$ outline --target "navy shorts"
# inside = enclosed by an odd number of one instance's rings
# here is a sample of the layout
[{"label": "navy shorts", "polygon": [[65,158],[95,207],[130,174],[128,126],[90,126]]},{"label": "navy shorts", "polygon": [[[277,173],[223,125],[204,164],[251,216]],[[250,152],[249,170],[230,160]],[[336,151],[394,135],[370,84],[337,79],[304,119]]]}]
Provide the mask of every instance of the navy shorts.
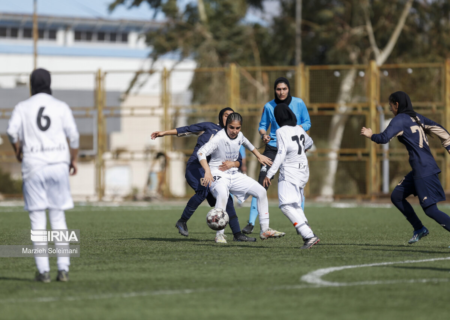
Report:
[{"label": "navy shorts", "polygon": [[201,179],[203,179],[205,173],[203,168],[198,164],[191,164],[186,167],[185,177],[190,187],[198,194],[204,197],[208,202],[211,207],[215,206],[216,200],[213,195],[209,191],[209,187],[206,187],[201,184]]},{"label": "navy shorts", "polygon": [[437,174],[432,175],[417,179],[413,179],[413,172],[409,172],[403,179],[396,187],[395,190],[403,193],[404,198],[405,198],[412,194],[419,197],[420,204],[424,209],[428,207],[441,201],[445,201],[446,197],[440,181]]}]

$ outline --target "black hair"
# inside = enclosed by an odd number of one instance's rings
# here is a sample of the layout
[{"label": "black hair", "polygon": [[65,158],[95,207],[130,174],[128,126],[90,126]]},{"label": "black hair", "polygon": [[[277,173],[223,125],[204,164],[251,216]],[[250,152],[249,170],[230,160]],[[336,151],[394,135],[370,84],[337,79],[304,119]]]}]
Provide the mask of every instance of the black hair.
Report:
[{"label": "black hair", "polygon": [[425,127],[421,122],[415,111],[414,111],[409,97],[406,93],[399,91],[398,92],[392,93],[389,97],[389,102],[395,105],[396,104],[398,103],[398,114],[404,113],[415,119],[416,123],[422,128],[426,135],[430,136],[432,139],[433,137],[431,130]]},{"label": "black hair", "polygon": [[242,125],[243,120],[241,115],[238,113],[234,112],[230,114],[227,119],[226,124],[228,127],[228,123],[229,124],[234,121],[239,121],[241,124]]}]

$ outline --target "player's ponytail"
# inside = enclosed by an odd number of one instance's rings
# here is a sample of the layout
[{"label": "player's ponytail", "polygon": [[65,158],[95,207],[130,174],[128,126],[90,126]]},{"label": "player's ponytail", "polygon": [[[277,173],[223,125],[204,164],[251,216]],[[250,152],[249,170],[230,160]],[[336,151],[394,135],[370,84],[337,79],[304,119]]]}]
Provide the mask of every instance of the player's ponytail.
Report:
[{"label": "player's ponytail", "polygon": [[236,112],[232,113],[227,117],[226,124],[228,127],[228,124],[232,123],[233,121],[237,121],[241,123],[241,126],[243,121],[243,120],[241,115],[238,113],[234,113]]},{"label": "player's ponytail", "polygon": [[422,127],[422,128],[426,135],[427,135],[432,138],[433,138],[433,135],[430,129],[425,127],[421,122],[418,116],[416,114],[415,119],[417,124],[421,127]]}]

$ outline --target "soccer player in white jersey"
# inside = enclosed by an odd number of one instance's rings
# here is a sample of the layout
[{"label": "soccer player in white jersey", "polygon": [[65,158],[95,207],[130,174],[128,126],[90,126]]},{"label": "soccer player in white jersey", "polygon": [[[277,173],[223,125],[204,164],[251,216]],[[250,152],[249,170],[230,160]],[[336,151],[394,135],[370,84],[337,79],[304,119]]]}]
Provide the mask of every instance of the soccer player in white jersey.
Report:
[{"label": "soccer player in white jersey", "polygon": [[280,167],[278,188],[279,206],[282,211],[293,224],[299,234],[303,237],[304,244],[300,249],[309,249],[320,241],[314,234],[309,225],[307,219],[301,206],[303,198],[303,190],[309,178],[309,170],[308,161],[305,153],[313,144],[313,140],[308,136],[303,128],[297,125],[297,118],[290,108],[284,103],[278,105],[274,110],[275,119],[280,127],[276,132],[278,150],[273,164],[263,182],[265,188],[271,184],[271,180]]},{"label": "soccer player in white jersey", "polygon": [[[271,165],[271,160],[260,154],[256,148],[249,142],[241,132],[242,118],[240,114],[233,113],[228,116],[226,123],[226,127],[220,131],[207,143],[201,147],[197,153],[200,163],[205,170],[204,185],[210,185],[210,189],[216,200],[215,208],[225,210],[230,191],[239,200],[242,202],[251,195],[258,199],[257,204],[260,213],[259,218],[261,230],[260,237],[263,240],[270,238],[279,238],[286,234],[269,228],[269,219],[268,202],[266,190],[256,181],[240,172],[235,167],[224,171],[220,171],[220,167],[224,161],[236,161],[239,155],[241,145],[243,145],[255,155],[260,163],[264,165]],[[211,156],[209,163],[207,161],[207,156]]]},{"label": "soccer player in white jersey", "polygon": [[[15,107],[10,120],[7,132],[17,158],[22,164],[23,190],[25,203],[25,208],[29,213],[32,230],[43,230],[47,229],[46,210],[48,208],[50,224],[53,230],[67,230],[64,211],[73,208],[73,201],[71,197],[69,181],[69,173],[74,176],[77,172],[77,157],[79,145],[79,134],[71,110],[67,104],[52,97],[50,88],[51,80],[50,72],[43,69],[36,69],[30,76],[31,98],[21,102]],[[35,257],[37,268],[35,281],[50,282],[50,269],[48,257]],[[66,256],[57,256],[57,262],[58,272],[57,281],[68,281],[70,258]],[[34,246],[46,246],[47,242],[34,242]],[[57,246],[67,246],[69,243],[58,243]],[[70,147],[68,146],[67,139],[69,140]]]}]

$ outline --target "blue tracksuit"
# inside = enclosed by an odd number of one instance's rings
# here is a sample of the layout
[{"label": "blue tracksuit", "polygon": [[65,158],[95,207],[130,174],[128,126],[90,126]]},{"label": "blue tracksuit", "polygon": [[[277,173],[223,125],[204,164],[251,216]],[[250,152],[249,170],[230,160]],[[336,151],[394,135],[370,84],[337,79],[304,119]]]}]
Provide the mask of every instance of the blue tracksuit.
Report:
[{"label": "blue tracksuit", "polygon": [[[280,127],[276,121],[274,114],[274,109],[276,106],[275,99],[265,104],[262,116],[260,122],[258,131],[262,129],[267,130],[271,126],[270,136],[272,140],[267,144],[272,147],[277,147],[276,136],[276,130],[280,128]],[[289,107],[297,117],[297,124],[302,126],[305,131],[308,131],[311,127],[311,123],[308,111],[306,106],[302,99],[294,97],[292,97],[292,101],[289,105]]]},{"label": "blue tracksuit", "polygon": [[[195,148],[187,163],[185,177],[188,183],[197,193],[189,200],[185,209],[182,215],[182,219],[186,221],[189,220],[192,215],[201,203],[206,199],[211,207],[215,205],[216,200],[209,191],[209,187],[204,186],[199,182],[204,176],[205,172],[198,160],[197,154],[198,150],[212,138],[216,133],[222,129],[219,125],[209,122],[205,122],[177,128],[176,128],[178,136],[183,136],[192,133],[203,133],[199,135]],[[231,196],[229,197],[226,210],[229,216],[230,221],[229,222],[233,232],[234,233],[241,232]],[[242,165],[242,159],[240,155],[237,161]],[[206,159],[209,161],[210,157]]]}]

